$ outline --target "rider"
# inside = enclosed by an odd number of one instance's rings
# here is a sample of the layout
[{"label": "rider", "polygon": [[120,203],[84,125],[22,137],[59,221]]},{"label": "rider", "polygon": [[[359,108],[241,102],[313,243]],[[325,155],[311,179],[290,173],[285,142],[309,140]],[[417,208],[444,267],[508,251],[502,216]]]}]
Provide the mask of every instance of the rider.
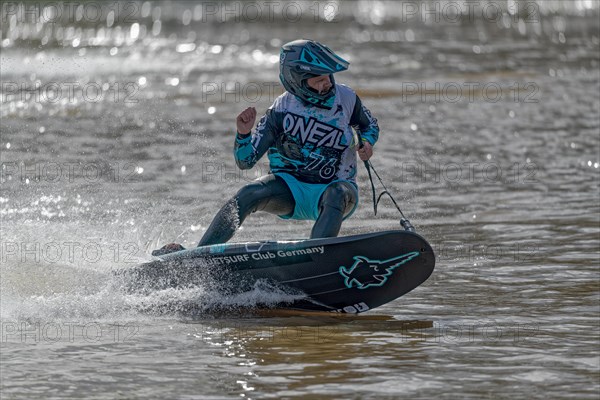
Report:
[{"label": "rider", "polygon": [[[335,83],[333,74],[347,70],[349,63],[318,42],[302,39],[282,45],[280,56],[280,79],[286,91],[275,100],[252,133],[257,114],[254,107],[248,107],[236,117],[237,131],[234,150],[236,163],[240,169],[250,169],[267,151],[270,164],[270,173],[243,187],[219,211],[198,244],[202,246],[227,242],[249,214],[258,211],[265,211],[286,219],[316,220],[311,232],[311,238],[335,237],[339,232],[342,221],[353,213],[358,203],[358,190],[355,180],[357,168],[357,150],[361,160],[366,161],[373,155],[372,147],[379,137],[379,128],[376,120],[350,87]],[[171,244],[152,254],[156,255],[183,249],[180,245]],[[352,128],[357,132],[361,145],[357,147],[357,141]]]}]

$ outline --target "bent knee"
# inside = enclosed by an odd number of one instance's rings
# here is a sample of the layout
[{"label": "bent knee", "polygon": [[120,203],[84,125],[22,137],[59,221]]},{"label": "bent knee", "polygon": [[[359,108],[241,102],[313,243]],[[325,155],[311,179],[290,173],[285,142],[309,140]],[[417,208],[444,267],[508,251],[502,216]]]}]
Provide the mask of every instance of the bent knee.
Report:
[{"label": "bent knee", "polygon": [[354,208],[357,202],[357,194],[355,188],[346,182],[335,182],[327,187],[327,188],[323,194],[320,203],[320,207],[327,207],[327,206],[335,208],[343,212],[344,216],[350,213]]},{"label": "bent knee", "polygon": [[262,202],[267,201],[271,195],[271,192],[267,186],[261,181],[256,181],[240,188],[235,196],[237,203],[241,213],[246,214],[246,212],[255,212]]}]

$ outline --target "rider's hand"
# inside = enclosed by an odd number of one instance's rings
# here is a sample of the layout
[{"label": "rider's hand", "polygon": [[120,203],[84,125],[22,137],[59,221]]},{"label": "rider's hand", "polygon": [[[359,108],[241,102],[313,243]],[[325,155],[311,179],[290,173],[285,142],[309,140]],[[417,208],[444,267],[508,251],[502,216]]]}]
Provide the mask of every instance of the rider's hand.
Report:
[{"label": "rider's hand", "polygon": [[358,151],[359,156],[362,161],[366,161],[370,159],[373,154],[373,149],[370,143],[364,140],[362,148],[361,147]]},{"label": "rider's hand", "polygon": [[238,115],[236,120],[237,128],[237,132],[243,135],[246,135],[250,133],[254,125],[256,118],[257,113],[255,107],[248,107]]}]

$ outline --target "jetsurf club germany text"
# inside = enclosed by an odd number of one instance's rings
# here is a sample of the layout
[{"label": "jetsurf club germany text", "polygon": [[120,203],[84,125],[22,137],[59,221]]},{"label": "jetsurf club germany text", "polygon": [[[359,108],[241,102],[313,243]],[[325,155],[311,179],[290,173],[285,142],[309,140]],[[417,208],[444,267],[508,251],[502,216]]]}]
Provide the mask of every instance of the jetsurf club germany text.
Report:
[{"label": "jetsurf club germany text", "polygon": [[303,116],[287,112],[283,120],[284,131],[289,135],[294,136],[299,136],[302,144],[313,143],[318,147],[329,147],[338,150],[344,150],[347,146],[341,145],[341,140],[343,135],[343,131],[334,126],[326,124],[310,116],[307,121]]},{"label": "jetsurf club germany text", "polygon": [[225,256],[215,256],[211,255],[204,260],[207,264],[212,265],[234,264],[254,260],[258,261],[278,258],[294,257],[313,254],[324,254],[324,246],[319,246],[317,247],[312,247],[304,249],[290,250],[282,250],[262,252],[249,252],[244,254],[240,254]]}]

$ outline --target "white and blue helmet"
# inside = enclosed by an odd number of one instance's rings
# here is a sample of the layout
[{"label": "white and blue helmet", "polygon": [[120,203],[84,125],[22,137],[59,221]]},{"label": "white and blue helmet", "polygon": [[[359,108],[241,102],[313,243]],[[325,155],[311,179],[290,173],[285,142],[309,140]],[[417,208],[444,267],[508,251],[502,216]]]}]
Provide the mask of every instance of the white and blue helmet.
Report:
[{"label": "white and blue helmet", "polygon": [[[337,55],[326,46],[312,40],[301,39],[290,42],[282,46],[280,56],[280,79],[285,89],[303,101],[321,108],[330,109],[332,108],[335,92],[335,81],[333,75],[334,73],[344,71],[348,69],[349,63]],[[307,83],[307,79],[323,75],[329,75],[333,87],[326,93],[320,94],[310,88]]]}]

